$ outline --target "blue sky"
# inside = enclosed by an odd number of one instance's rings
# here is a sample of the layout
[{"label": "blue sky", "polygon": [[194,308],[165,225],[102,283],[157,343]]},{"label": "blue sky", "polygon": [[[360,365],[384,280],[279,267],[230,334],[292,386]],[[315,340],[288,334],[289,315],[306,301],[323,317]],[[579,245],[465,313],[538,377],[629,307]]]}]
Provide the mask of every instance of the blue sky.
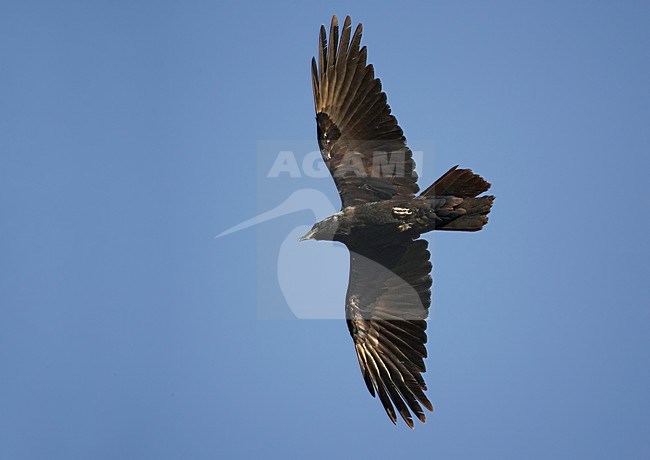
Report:
[{"label": "blue sky", "polygon": [[[0,416],[0,457],[13,459],[214,458],[370,458],[421,456],[428,458],[650,458],[650,290],[647,282],[650,226],[647,171],[650,166],[650,5],[646,2],[359,2],[247,4],[208,2],[27,2],[4,2],[0,7]],[[492,183],[496,200],[490,223],[481,234],[431,234],[435,280],[433,316],[429,324],[428,394],[437,410],[413,431],[391,424],[363,384],[345,323],[335,320],[297,320],[282,293],[278,260],[282,243],[296,228],[313,223],[314,213],[304,210],[216,240],[215,234],[283,202],[294,190],[315,189],[339,206],[331,180],[279,177],[273,183],[262,176],[267,161],[260,140],[316,147],[309,61],[316,51],[318,27],[335,13],[364,23],[364,43],[407,138],[430,146],[419,169],[423,188],[454,163],[473,168]],[[347,267],[339,247],[309,242],[292,252],[307,306],[326,299],[310,287],[328,282],[328,292],[342,311]]]}]

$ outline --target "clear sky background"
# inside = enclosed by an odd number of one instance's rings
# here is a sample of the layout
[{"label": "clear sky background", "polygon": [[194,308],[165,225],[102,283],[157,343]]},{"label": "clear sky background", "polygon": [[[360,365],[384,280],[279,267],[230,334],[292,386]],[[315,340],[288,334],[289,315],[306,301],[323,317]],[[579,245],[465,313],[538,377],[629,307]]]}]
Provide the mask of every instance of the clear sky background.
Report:
[{"label": "clear sky background", "polygon": [[[458,459],[551,458],[650,459],[650,291],[649,287],[650,9],[649,2],[358,2],[253,4],[206,2],[23,2],[0,4],[0,459],[413,458]],[[258,140],[316,143],[309,61],[316,51],[318,27],[334,13],[364,23],[364,42],[407,138],[432,142],[436,151],[420,165],[423,188],[454,163],[473,168],[491,182],[497,198],[490,223],[482,233],[427,236],[434,246],[434,313],[429,325],[428,394],[437,410],[413,431],[391,424],[363,383],[345,323],[335,320],[295,320],[281,292],[276,261],[282,241],[299,225],[312,225],[313,213],[301,211],[216,240],[214,235],[281,202],[303,186],[318,190],[339,206],[332,181],[278,178],[283,193],[267,193],[259,177]],[[347,265],[316,257],[294,263],[311,283],[327,282],[342,311]],[[307,292],[303,302],[316,304],[321,297]],[[305,251],[317,251],[318,243],[304,243]]]}]

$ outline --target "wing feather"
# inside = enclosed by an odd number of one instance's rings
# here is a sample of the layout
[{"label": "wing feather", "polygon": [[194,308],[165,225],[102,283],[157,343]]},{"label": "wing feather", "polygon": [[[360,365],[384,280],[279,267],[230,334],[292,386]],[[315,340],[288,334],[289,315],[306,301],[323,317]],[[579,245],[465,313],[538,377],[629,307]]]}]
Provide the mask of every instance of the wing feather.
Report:
[{"label": "wing feather", "polygon": [[377,363],[374,358],[370,353],[368,349],[364,347],[363,352],[364,356],[369,364],[370,375],[374,386],[382,404],[386,412],[393,423],[397,424],[397,418],[391,400],[388,396],[386,386],[381,376],[381,372]]},{"label": "wing feather", "polygon": [[426,355],[426,320],[430,303],[430,289],[431,283],[428,245],[425,240],[412,241],[402,241],[389,246],[363,248],[358,251],[351,250],[350,278],[346,300],[346,316],[349,330],[353,339],[361,371],[368,390],[373,396],[377,394],[389,418],[396,424],[396,412],[412,428],[414,414],[421,422],[426,420],[423,408],[434,410],[424,392],[427,388],[422,375],[426,370],[424,362]]},{"label": "wing feather", "polygon": [[[407,147],[403,133],[389,107],[380,80],[376,78],[373,66],[367,64],[367,47],[361,46],[362,26],[358,25],[351,37],[351,18],[347,16],[340,32],[338,19],[333,16],[328,38],[325,26],[321,26],[317,63],[312,61],[312,78],[319,142],[324,161],[333,177],[342,200],[342,207],[398,197],[412,198],[418,190],[417,177],[411,151]],[[378,151],[383,155],[397,152],[399,156],[391,156],[391,164],[399,164],[397,168],[373,168]]]},{"label": "wing feather", "polygon": [[375,362],[379,373],[379,377],[381,384],[389,395],[391,401],[397,409],[400,415],[410,428],[414,427],[411,415],[398,390],[397,377],[393,371],[389,368],[390,364],[390,360],[387,360],[386,357],[378,355],[377,348],[368,348],[367,351]]}]

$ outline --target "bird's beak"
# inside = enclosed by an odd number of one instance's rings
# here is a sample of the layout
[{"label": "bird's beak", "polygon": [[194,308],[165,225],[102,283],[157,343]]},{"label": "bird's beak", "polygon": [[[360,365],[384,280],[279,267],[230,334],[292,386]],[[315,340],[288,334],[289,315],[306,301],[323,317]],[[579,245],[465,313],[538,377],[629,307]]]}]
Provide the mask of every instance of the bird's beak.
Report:
[{"label": "bird's beak", "polygon": [[307,240],[312,239],[316,232],[312,229],[306,234],[299,238],[298,241],[303,241]]}]

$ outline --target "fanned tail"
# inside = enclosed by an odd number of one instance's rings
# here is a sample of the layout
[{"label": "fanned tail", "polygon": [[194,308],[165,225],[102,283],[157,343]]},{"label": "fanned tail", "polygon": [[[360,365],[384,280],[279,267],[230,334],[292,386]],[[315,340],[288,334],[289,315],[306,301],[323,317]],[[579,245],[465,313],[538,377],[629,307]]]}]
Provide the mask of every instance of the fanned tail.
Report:
[{"label": "fanned tail", "polygon": [[483,196],[476,198],[465,198],[462,203],[455,208],[455,210],[461,209],[465,209],[465,214],[453,220],[447,224],[441,227],[437,227],[436,230],[463,231],[473,232],[481,230],[488,221],[487,213],[489,213],[495,197],[493,196]]},{"label": "fanned tail", "polygon": [[475,197],[489,189],[491,185],[480,176],[472,172],[472,169],[458,169],[458,164],[443,175],[429,187],[421,193],[421,196],[453,196],[463,198],[471,198]]},{"label": "fanned tail", "polygon": [[431,197],[450,196],[462,198],[462,202],[453,208],[456,210],[464,210],[464,214],[443,226],[436,227],[436,230],[463,231],[471,232],[480,230],[488,221],[488,216],[495,197],[490,195],[480,197],[476,197],[489,189],[491,185],[480,176],[474,173],[469,169],[459,169],[457,164],[443,175],[429,187],[421,193],[421,196]]}]

